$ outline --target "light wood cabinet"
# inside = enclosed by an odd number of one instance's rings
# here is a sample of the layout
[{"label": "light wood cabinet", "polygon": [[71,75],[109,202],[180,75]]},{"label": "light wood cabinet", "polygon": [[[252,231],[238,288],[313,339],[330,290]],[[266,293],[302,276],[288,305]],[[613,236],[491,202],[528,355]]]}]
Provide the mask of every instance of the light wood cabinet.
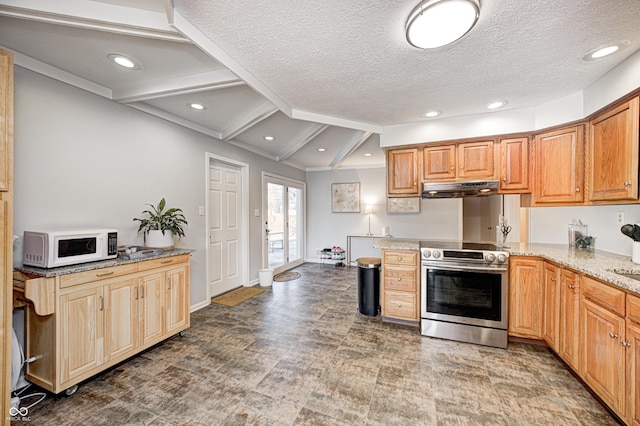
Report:
[{"label": "light wood cabinet", "polygon": [[387,151],[387,189],[388,195],[400,196],[404,195],[409,196],[415,196],[420,194],[420,187],[418,184],[419,168],[418,157],[418,148],[409,148],[407,149],[392,149]]},{"label": "light wood cabinet", "polygon": [[[86,279],[93,274],[97,276],[104,274],[98,270],[49,278],[59,309],[45,316],[39,315],[32,306],[28,306],[26,323],[27,357],[33,356],[38,359],[26,366],[26,378],[47,390],[58,393],[135,354],[189,327],[189,254],[181,254],[176,256],[124,265],[108,272],[112,278],[99,277],[92,281]],[[118,272],[134,268],[132,272],[122,275]]]},{"label": "light wood cabinet", "polygon": [[560,323],[560,311],[561,285],[560,280],[561,268],[545,261],[544,268],[544,303],[543,310],[544,314],[543,329],[543,339],[554,351],[558,352],[558,346]]},{"label": "light wood cabinet", "polygon": [[[626,321],[626,335],[623,341],[626,354],[626,376],[627,412],[627,423],[634,426],[640,426],[640,321],[640,298],[631,295],[627,295],[629,311]],[[635,308],[635,316],[632,312],[632,303]]]},{"label": "light wood cabinet", "polygon": [[563,268],[561,272],[560,295],[559,326],[559,333],[557,351],[556,351],[565,362],[576,371],[579,371],[579,346],[580,342],[579,338],[580,316],[580,284],[581,280],[580,275],[570,270]]},{"label": "light wood cabinet", "polygon": [[10,403],[12,360],[12,286],[8,284],[12,279],[13,243],[13,105],[13,56],[11,52],[0,49],[0,265],[1,277],[3,284],[0,294],[0,388],[0,421],[4,424],[10,424]]},{"label": "light wood cabinet", "polygon": [[501,193],[524,193],[529,192],[530,188],[529,183],[529,159],[530,155],[529,146],[529,137],[517,137],[519,138],[500,139],[500,171],[499,178],[500,182],[499,189]]},{"label": "light wood cabinet", "polygon": [[420,316],[420,292],[419,281],[420,277],[419,258],[419,252],[406,250],[383,250],[382,256],[382,270],[381,313],[384,320],[399,320],[405,322],[418,323]]},{"label": "light wood cabinet", "polygon": [[589,197],[589,201],[630,200],[638,200],[638,175],[639,135],[639,98],[636,97],[603,113],[590,120],[590,136],[587,167]]},{"label": "light wood cabinet", "polygon": [[534,165],[533,204],[568,204],[583,203],[584,196],[584,124],[536,135],[533,148],[535,161]]},{"label": "light wood cabinet", "polygon": [[494,139],[485,141],[469,142],[430,146],[423,147],[422,163],[422,181],[430,181],[472,180],[495,177],[495,166],[496,156],[499,152],[494,149]]},{"label": "light wood cabinet", "polygon": [[524,257],[514,257],[510,257],[509,298],[509,309],[508,332],[510,336],[538,339],[542,338],[544,288],[542,279],[543,275],[543,261]]}]

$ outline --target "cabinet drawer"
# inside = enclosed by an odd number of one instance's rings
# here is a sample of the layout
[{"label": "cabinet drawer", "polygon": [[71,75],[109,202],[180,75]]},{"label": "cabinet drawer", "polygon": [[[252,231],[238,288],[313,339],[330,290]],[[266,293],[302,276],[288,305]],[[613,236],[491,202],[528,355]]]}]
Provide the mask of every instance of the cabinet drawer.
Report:
[{"label": "cabinet drawer", "polygon": [[394,290],[416,292],[416,268],[384,267],[384,290]]},{"label": "cabinet drawer", "polygon": [[413,320],[417,320],[416,295],[412,293],[391,291],[384,291],[384,298],[385,302],[384,311],[385,316],[403,319]]},{"label": "cabinet drawer", "polygon": [[189,260],[189,254],[181,255],[163,258],[145,261],[139,263],[139,270],[142,271],[168,266],[176,264],[187,263]]},{"label": "cabinet drawer", "polygon": [[627,293],[627,303],[626,307],[627,311],[627,318],[639,324],[640,324],[640,297],[635,296]]},{"label": "cabinet drawer", "polygon": [[621,290],[617,289],[586,276],[583,276],[583,296],[595,303],[621,316],[625,316],[625,292]]},{"label": "cabinet drawer", "polygon": [[398,265],[411,266],[418,266],[418,252],[412,251],[383,251],[383,262],[386,266],[386,264]]},{"label": "cabinet drawer", "polygon": [[135,263],[100,269],[64,275],[60,276],[60,287],[63,288],[111,278],[128,274],[135,273],[138,271],[138,264]]}]

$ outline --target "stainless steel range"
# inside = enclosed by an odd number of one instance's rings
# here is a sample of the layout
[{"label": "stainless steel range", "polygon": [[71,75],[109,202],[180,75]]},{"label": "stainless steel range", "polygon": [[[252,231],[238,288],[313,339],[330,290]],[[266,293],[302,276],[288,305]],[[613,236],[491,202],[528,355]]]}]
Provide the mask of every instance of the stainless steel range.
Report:
[{"label": "stainless steel range", "polygon": [[489,243],[477,243],[450,241],[421,241],[422,264],[421,285],[421,335],[455,340],[503,348],[507,348],[508,278],[509,253]]}]

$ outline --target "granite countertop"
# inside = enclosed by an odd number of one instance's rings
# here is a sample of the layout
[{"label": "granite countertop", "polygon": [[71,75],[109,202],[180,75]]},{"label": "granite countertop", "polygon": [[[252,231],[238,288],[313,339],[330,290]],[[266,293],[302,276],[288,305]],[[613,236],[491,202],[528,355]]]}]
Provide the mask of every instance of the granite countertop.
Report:
[{"label": "granite countertop", "polygon": [[[640,295],[640,281],[619,274],[640,274],[640,264],[631,263],[631,257],[599,250],[589,250],[573,249],[564,244],[518,243],[510,243],[505,247],[511,256],[525,256],[538,257],[572,269],[609,283],[615,286]],[[374,248],[397,250],[420,250],[420,240],[395,238],[380,239],[374,244]]]},{"label": "granite countertop", "polygon": [[55,268],[42,268],[30,266],[24,266],[16,267],[15,270],[28,274],[31,274],[46,278],[106,268],[156,259],[170,257],[185,254],[189,254],[194,250],[177,248],[170,250],[165,250],[164,252],[143,258],[132,259],[118,258],[99,261],[59,267]]}]

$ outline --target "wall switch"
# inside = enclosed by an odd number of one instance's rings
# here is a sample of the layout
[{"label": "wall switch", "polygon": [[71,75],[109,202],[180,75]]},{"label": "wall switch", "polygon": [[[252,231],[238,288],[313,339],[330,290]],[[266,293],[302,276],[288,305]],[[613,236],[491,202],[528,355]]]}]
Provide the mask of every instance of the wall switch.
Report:
[{"label": "wall switch", "polygon": [[254,215],[255,217],[259,217],[260,215],[260,211],[259,209],[255,209],[254,211]]},{"label": "wall switch", "polygon": [[198,213],[200,216],[204,216],[205,214],[205,207],[203,206],[199,206],[198,209]]},{"label": "wall switch", "polygon": [[617,212],[617,224],[620,225],[624,224],[624,212]]}]

